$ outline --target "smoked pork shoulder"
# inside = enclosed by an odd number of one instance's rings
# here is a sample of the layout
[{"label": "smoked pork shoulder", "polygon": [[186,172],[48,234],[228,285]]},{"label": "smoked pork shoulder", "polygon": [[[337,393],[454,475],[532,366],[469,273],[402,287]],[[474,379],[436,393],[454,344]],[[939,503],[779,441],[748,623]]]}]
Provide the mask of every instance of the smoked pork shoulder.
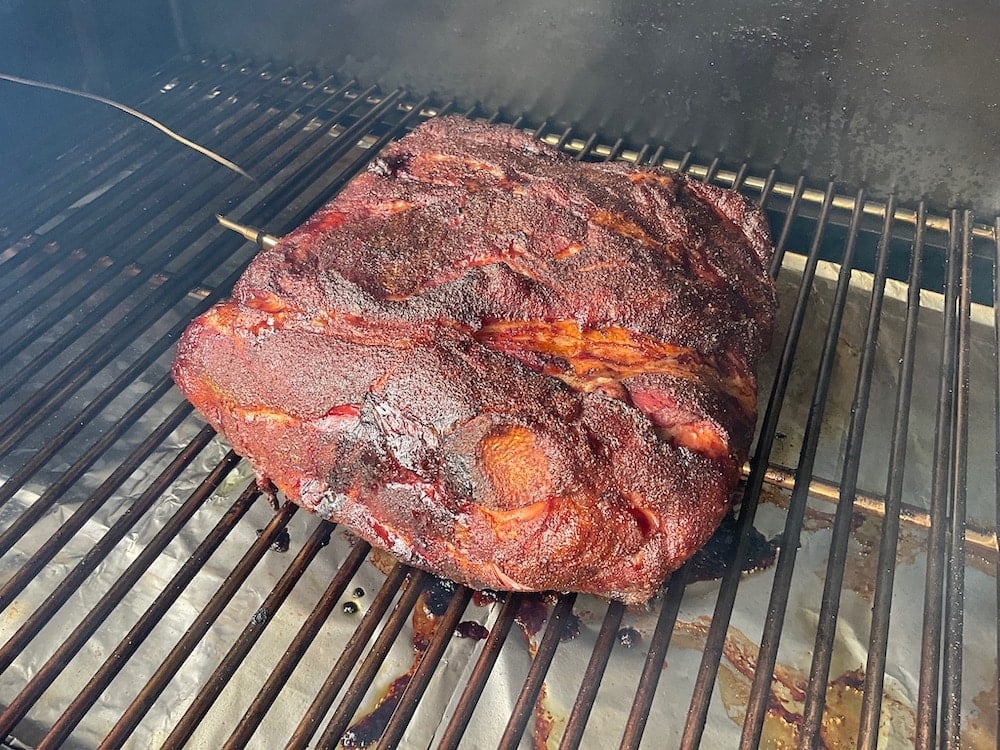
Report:
[{"label": "smoked pork shoulder", "polygon": [[618,163],[578,163],[517,129],[444,116],[428,121],[384,151],[311,219],[253,260],[227,300],[194,320],[178,343],[173,375],[181,390],[265,482],[305,508],[338,523],[407,563],[476,588],[587,592],[631,603],[643,602],[709,538],[730,506],[756,422],[756,365],[770,340],[775,302],[768,266],[773,250],[763,214],[741,196],[665,170]]}]

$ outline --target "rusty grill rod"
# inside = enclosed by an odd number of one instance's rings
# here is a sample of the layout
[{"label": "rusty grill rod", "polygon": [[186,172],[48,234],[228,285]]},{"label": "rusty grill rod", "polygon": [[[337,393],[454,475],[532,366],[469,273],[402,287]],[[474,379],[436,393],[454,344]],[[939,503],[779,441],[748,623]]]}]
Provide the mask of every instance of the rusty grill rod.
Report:
[{"label": "rusty grill rod", "polygon": [[[157,479],[147,488],[126,513],[122,514],[97,543],[91,552],[71,570],[54,590],[0,649],[0,671],[6,670],[14,660],[37,635],[43,625],[51,620],[128,531],[194,459],[215,433],[206,428],[162,471]],[[55,679],[132,586],[159,551],[151,542],[137,560],[149,556],[144,566],[133,563],[137,573],[134,577],[124,573],[112,588],[63,642],[0,716],[0,737],[8,734]],[[198,503],[191,503],[192,514],[205,498],[196,493]],[[174,536],[163,534],[164,547]],[[210,491],[216,488],[207,482],[202,485]]]},{"label": "rusty grill rod", "polygon": [[[146,640],[153,629],[210,557],[249,510],[260,494],[251,486],[241,493],[172,578],[59,717],[36,749],[61,747],[73,730]],[[120,601],[155,559],[239,463],[239,457],[231,451],[212,471],[123,574],[120,583],[107,592],[95,610],[92,627],[84,620],[77,628],[82,631],[86,627],[90,634]]]},{"label": "rusty grill rod", "polygon": [[[995,503],[994,532],[1000,548],[1000,218],[996,218],[994,225],[995,244],[993,282],[994,332],[994,361],[996,370],[995,413],[999,416],[996,422],[995,447],[997,454],[995,461],[995,486],[996,498]],[[993,688],[1000,697],[1000,573],[995,578],[997,624],[996,637],[996,650],[998,657],[997,679]],[[1000,700],[998,700],[995,715],[996,726],[1000,732]]]},{"label": "rusty grill rod", "polygon": [[[71,183],[69,177],[61,178],[56,185],[45,188],[42,200],[23,209],[31,220],[19,231],[28,235],[33,243],[44,235],[55,234],[71,247],[93,246],[100,237],[115,231],[115,226],[127,219],[135,220],[137,213],[116,211],[113,204],[117,193],[109,188],[128,186],[134,200],[139,201],[157,193],[148,187],[163,188],[177,178],[173,173],[163,177],[171,168],[169,163],[157,158],[158,153],[137,137],[129,141],[138,153],[124,163],[125,169],[118,166],[119,152],[101,150],[92,157],[100,166],[95,185],[87,183],[77,189],[66,189]],[[193,94],[173,104],[188,104],[194,111],[191,115],[191,134],[199,138],[210,138],[215,130],[224,126],[229,120],[222,120],[229,112],[219,103],[206,108],[204,98]],[[28,265],[27,273],[12,279],[12,274],[5,274],[5,282],[23,289],[46,270],[46,266],[38,261],[38,253],[21,251],[12,261],[11,271],[20,266]],[[110,253],[126,255],[114,259],[120,264],[140,260],[132,254],[133,243],[111,240],[106,245]],[[73,267],[64,265],[40,295],[56,291],[73,279]],[[170,229],[171,223],[161,221],[162,210],[150,215],[138,214],[138,219]],[[86,210],[62,209],[74,196],[78,199],[69,205],[85,204]],[[209,200],[217,186],[202,186],[205,200]],[[87,199],[95,188],[105,191],[92,200]],[[89,258],[88,254],[82,252],[77,255],[79,263]],[[211,172],[199,164],[196,169],[198,174]],[[244,117],[252,113],[252,103],[247,103]],[[58,212],[59,222],[51,218],[53,212]],[[253,80],[249,77],[245,85],[249,89]],[[32,190],[29,198],[36,198],[37,192]],[[98,281],[93,285],[98,288],[104,282]],[[120,268],[113,264],[112,268],[120,273]],[[108,223],[107,216],[116,217]],[[226,141],[221,147],[230,148]],[[120,149],[127,154],[131,149]]]},{"label": "rusty grill rod", "polygon": [[[772,388],[769,396],[737,519],[736,535],[738,542],[728,557],[726,571],[721,584],[693,692],[680,746],[686,750],[697,747],[700,743],[732,613],[741,574],[739,561],[746,559],[749,548],[749,532],[753,524],[770,452],[774,443],[780,411],[788,385],[808,304],[809,294],[818,263],[821,236],[831,204],[828,200],[823,205],[812,245],[805,266]],[[789,227],[797,212],[800,203],[794,201],[789,206],[775,252],[783,253]],[[827,191],[832,196],[832,184]],[[772,266],[772,276],[778,271]]]},{"label": "rusty grill rod", "polygon": [[[123,273],[123,268],[146,268],[155,273],[164,265],[144,257],[147,253],[116,258],[103,257],[95,259],[92,278],[72,295],[58,294],[71,277],[72,269],[68,269],[35,292],[29,299],[22,300],[21,304],[33,307],[43,301],[58,295],[63,300],[19,339],[9,344],[11,351],[22,348],[38,335],[39,331],[46,330],[76,311],[86,299]],[[114,233],[123,221],[102,222],[103,212],[98,204],[79,216],[72,227],[74,233],[89,244],[105,233]],[[152,189],[154,195],[174,180],[175,176],[156,169],[147,169],[141,164],[134,168],[135,178],[129,181],[130,187],[139,194]],[[194,121],[210,120],[199,129],[191,129],[195,137],[208,137],[216,130],[231,131],[235,123],[250,117],[255,109],[254,102],[248,101],[243,107],[220,122],[208,118],[214,113],[210,110]],[[236,139],[230,138],[223,143],[224,148],[240,148],[242,153],[253,153],[252,144],[264,136],[277,119],[276,115],[257,126],[234,146],[228,145]],[[210,201],[217,188],[212,182],[186,191],[184,203],[188,207]],[[162,219],[162,211],[157,211],[144,229],[147,237],[154,240],[173,227]],[[111,308],[118,297],[112,297],[110,305],[106,302],[102,307],[102,312],[90,311],[90,318],[99,320],[101,314]],[[137,225],[134,218],[129,222],[125,222],[121,232],[133,233]],[[140,274],[141,278],[131,281],[129,285],[132,289],[149,278],[149,274]],[[112,240],[108,243],[111,252],[122,254],[118,243]],[[145,220],[141,213],[138,217],[140,221]],[[130,249],[129,243],[120,243]]]},{"label": "rusty grill rod", "polygon": [[[195,645],[200,641],[219,615],[260,561],[264,554],[273,543],[279,531],[283,530],[299,506],[286,501],[230,573],[151,677],[143,686],[135,698],[100,745],[101,749],[121,747],[171,679],[186,661]],[[250,491],[256,496],[259,492],[254,488]]]},{"label": "rusty grill rod", "polygon": [[546,674],[565,631],[565,622],[572,614],[572,608],[576,598],[576,593],[561,594],[546,621],[545,630],[532,661],[498,745],[499,750],[510,750],[517,747],[535,707]]},{"label": "rusty grill rod", "polygon": [[959,283],[957,360],[953,448],[951,475],[945,604],[943,672],[942,744],[949,748],[961,747],[962,660],[965,586],[965,531],[967,496],[969,409],[969,373],[971,310],[971,275],[970,264],[972,233],[972,213],[967,210],[961,214],[961,267]]},{"label": "rusty grill rod", "polygon": [[[819,442],[820,431],[826,406],[843,315],[846,305],[863,199],[863,190],[856,195],[856,210],[852,216],[850,230],[839,271],[833,309],[827,328],[813,397],[808,413],[804,438],[797,469],[796,482],[789,505],[773,582],[741,739],[741,747],[747,749],[759,745],[765,716],[770,698],[770,689],[784,622],[808,495],[808,479],[812,474]],[[822,222],[816,233],[817,238],[821,237],[823,228]],[[832,199],[832,182],[826,194]]]},{"label": "rusty grill rod", "polygon": [[650,643],[620,745],[621,750],[634,750],[638,747],[644,733],[655,693],[664,664],[667,651],[673,632],[686,584],[685,567],[672,577],[665,596]]},{"label": "rusty grill rod", "polygon": [[[383,584],[369,606],[361,622],[343,648],[341,654],[297,726],[286,746],[288,750],[306,747],[333,703],[381,621],[410,575],[409,569],[397,563],[387,576]],[[406,590],[414,603],[419,593],[419,589],[409,585]]]},{"label": "rusty grill rod", "polygon": [[333,747],[340,739],[348,728],[350,722],[372,684],[373,680],[411,613],[418,599],[434,578],[424,571],[413,571],[404,586],[400,598],[368,653],[355,674],[340,703],[335,710],[318,742],[317,747]]},{"label": "rusty grill rod", "polygon": [[315,528],[282,576],[265,598],[259,609],[251,618],[232,646],[206,681],[164,742],[162,748],[180,748],[187,742],[199,722],[200,723],[253,646],[264,633],[276,613],[317,554],[328,545],[335,525],[323,520]]},{"label": "rusty grill rod", "polygon": [[335,607],[353,577],[360,568],[371,550],[370,545],[362,540],[357,540],[350,554],[340,566],[336,574],[284,653],[227,741],[224,748],[233,749],[245,747],[286,682]]},{"label": "rusty grill rod", "polygon": [[[890,197],[878,247],[878,254],[860,364],[853,399],[840,486],[840,496],[834,518],[831,542],[810,671],[809,684],[806,694],[799,744],[814,743],[819,735],[835,641],[838,615],[851,530],[853,511],[873,375],[877,342],[887,275],[889,248],[892,236],[895,196]],[[853,242],[858,227],[855,223],[851,236]],[[844,265],[849,264],[845,253]]]},{"label": "rusty grill rod", "polygon": [[889,460],[885,507],[874,593],[865,680],[859,725],[858,747],[873,750],[877,747],[887,652],[890,615],[901,515],[903,474],[906,455],[915,358],[917,326],[920,306],[920,281],[922,265],[924,229],[923,221],[924,207],[922,202],[918,208],[919,218],[911,254],[902,358],[900,364]]},{"label": "rusty grill rod", "polygon": [[957,301],[960,259],[960,245],[958,235],[958,212],[954,211],[951,218],[953,230],[949,237],[940,374],[934,443],[930,509],[931,525],[928,537],[927,568],[924,601],[924,617],[921,638],[921,655],[918,690],[917,709],[916,745],[921,750],[937,746],[937,721],[941,648],[947,496],[949,489],[949,461],[951,454],[956,367],[957,325]]},{"label": "rusty grill rod", "polygon": [[453,750],[458,747],[461,739],[476,709],[480,705],[479,699],[515,620],[519,609],[525,598],[523,594],[509,593],[504,596],[500,611],[484,643],[468,680],[460,696],[449,722],[441,736],[438,746],[439,750]]},{"label": "rusty grill rod", "polygon": [[463,586],[458,586],[452,596],[446,610],[435,627],[435,631],[387,724],[379,740],[379,747],[394,748],[399,744],[410,721],[447,647],[454,636],[455,629],[473,596],[473,590]]}]

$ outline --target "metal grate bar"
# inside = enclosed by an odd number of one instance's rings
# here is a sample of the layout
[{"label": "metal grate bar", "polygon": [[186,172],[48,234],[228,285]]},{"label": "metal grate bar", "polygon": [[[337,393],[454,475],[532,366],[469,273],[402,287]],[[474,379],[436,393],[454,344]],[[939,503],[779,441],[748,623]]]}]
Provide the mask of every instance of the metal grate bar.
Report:
[{"label": "metal grate bar", "polygon": [[516,700],[509,719],[497,748],[508,749],[517,747],[535,707],[546,674],[565,631],[566,621],[572,614],[572,609],[577,594],[561,594],[547,620],[545,631],[534,655],[526,677]]},{"label": "metal grate bar", "polygon": [[626,722],[625,729],[620,746],[622,750],[638,748],[646,725],[669,645],[685,588],[685,573],[679,572],[672,577],[659,615],[636,691],[632,706]]},{"label": "metal grate bar", "polygon": [[408,611],[419,596],[420,587],[411,580],[407,582],[410,571],[398,563],[387,576],[385,581],[368,608],[362,621],[343,649],[340,656],[287,743],[288,750],[305,748],[327,713],[377,628],[402,587],[406,582],[405,595],[412,600],[404,609]]},{"label": "metal grate bar", "polygon": [[101,748],[115,748],[123,745],[140,720],[150,708],[170,680],[187,659],[195,645],[200,641],[242,584],[257,565],[274,541],[277,533],[283,529],[299,506],[286,502],[237,564],[182,637],[178,641],[153,675],[140,691],[101,744]]},{"label": "metal grate bar", "polygon": [[[844,577],[858,477],[874,367],[879,325],[882,313],[894,212],[890,210],[886,215],[878,248],[878,256],[860,364],[856,383],[845,451],[845,459],[840,486],[840,495],[835,514],[825,580],[800,735],[800,744],[815,743],[820,731],[835,640],[838,615]],[[896,199],[890,197],[888,205],[893,208]],[[851,238],[855,238],[856,223]],[[894,559],[885,562],[894,565]]]},{"label": "metal grate bar", "polygon": [[903,471],[906,455],[916,347],[916,337],[920,306],[920,282],[923,254],[924,227],[923,222],[924,206],[922,202],[918,208],[918,220],[911,254],[904,339],[899,375],[889,461],[884,520],[879,547],[879,560],[876,576],[867,662],[859,730],[858,747],[873,750],[877,747],[887,652],[889,625],[899,532],[902,500]]},{"label": "metal grate bar", "polygon": [[[995,450],[997,454],[995,462],[995,522],[994,531],[995,537],[1000,543],[1000,218],[996,218],[994,225],[995,251],[993,290],[995,365],[996,372],[995,411],[997,415],[995,438]],[[1000,573],[995,578],[995,583],[997,622],[996,634],[997,674],[994,689],[1000,697]],[[1000,737],[1000,700],[998,700],[994,716]]]},{"label": "metal grate bar", "polygon": [[590,660],[584,673],[582,684],[567,720],[566,726],[559,746],[561,750],[569,750],[580,745],[589,718],[620,627],[624,616],[625,607],[621,602],[613,601],[608,605]]},{"label": "metal grate bar", "polygon": [[[60,234],[67,241],[107,247],[109,252],[121,254],[120,248],[131,249],[134,243],[121,241],[126,234],[135,234],[141,226],[146,240],[142,247],[147,247],[168,232],[174,225],[168,219],[177,212],[164,211],[152,202],[143,206],[154,211],[133,210],[126,212],[116,211],[96,200],[67,223]],[[122,264],[129,264],[133,267],[146,267],[152,271],[162,269],[165,264],[161,258],[146,258],[149,253],[112,259],[105,256],[98,257],[89,271],[94,276],[70,297],[60,291],[72,277],[70,269],[52,279],[44,286],[37,289],[30,299],[22,299],[20,303],[33,307],[48,299],[63,299],[62,303],[9,346],[14,351],[76,310],[87,297],[103,289],[110,280],[122,273]],[[138,202],[140,196],[145,195],[155,199],[178,175],[141,164],[131,169],[136,176],[125,183]],[[260,103],[251,101],[231,114],[225,106],[209,113],[213,119],[193,134],[208,136],[217,131],[229,132],[237,121],[249,118]],[[249,154],[253,152],[252,146],[278,122],[278,115],[271,115],[255,126],[253,131],[241,140],[229,136],[218,148]],[[196,187],[186,193],[184,201],[175,202],[187,208],[210,201],[217,191],[217,186],[212,182],[202,185],[196,180]],[[150,275],[146,274],[132,282],[129,288],[134,288]],[[115,201],[117,193],[110,191],[103,197]],[[105,216],[121,214],[116,220],[107,223]],[[30,279],[22,279],[19,285],[23,292]],[[279,94],[278,83],[269,91],[272,96]],[[257,144],[257,149],[263,149],[265,144]],[[204,172],[208,165],[199,165]]]},{"label": "metal grate bar", "polygon": [[703,182],[707,184],[711,183],[718,171],[720,166],[720,158],[715,157],[701,178]]},{"label": "metal grate bar", "polygon": [[[92,573],[97,566],[120,541],[128,530],[152,505],[191,462],[214,434],[207,429],[202,431],[161,473],[136,501],[129,510],[118,519],[95,546],[89,556],[80,562],[62,581],[0,650],[0,671],[6,669],[29,642],[35,638],[44,623],[48,622]],[[64,641],[0,717],[0,735],[10,732],[86,641],[137,580],[123,574],[109,591]],[[207,482],[201,485],[211,491],[215,487]],[[204,498],[197,497],[199,505]]]},{"label": "metal grate bar", "polygon": [[[190,215],[194,206],[202,206],[217,194],[218,186],[212,181],[202,182],[196,178],[197,188],[186,192],[183,200],[175,201],[166,212],[154,203],[125,212],[117,222],[100,223],[106,212],[101,205],[92,205],[73,228],[77,237],[89,245],[100,243],[112,248],[123,247],[130,248],[134,243],[123,239],[141,230],[146,239],[142,246],[157,250],[156,241],[177,227],[172,217]],[[122,274],[121,262],[145,270],[126,283],[123,290],[89,313],[87,320],[82,325],[92,326],[131,290],[135,289],[166,267],[169,257],[161,248],[159,253],[147,252],[139,256],[108,263],[98,259],[91,283],[83,286],[25,334],[28,340],[77,309],[88,293],[100,292],[110,279]],[[227,138],[219,147],[250,155],[256,154],[268,155],[267,134],[273,139],[281,114],[265,112],[262,118],[249,121],[243,129]],[[136,170],[137,178],[129,188],[156,196],[178,178],[177,174],[165,173],[166,166],[162,169]],[[209,133],[251,113],[256,105],[250,102],[221,122],[218,117],[228,114],[225,109],[214,115],[214,120],[205,126]],[[66,297],[58,291],[65,283],[64,274],[37,291],[35,296],[41,299]],[[271,95],[279,94],[278,84],[274,84]],[[20,347],[25,342],[20,340],[10,347]],[[199,165],[202,174],[208,165]],[[108,197],[114,201],[117,192]],[[151,213],[141,208],[155,209]]]},{"label": "metal grate bar", "polygon": [[339,567],[338,571],[267,679],[224,746],[226,750],[235,750],[246,746],[276,697],[333,610],[348,585],[371,551],[370,545],[357,539],[350,554]]},{"label": "metal grate bar", "polygon": [[961,220],[961,273],[959,281],[957,361],[953,448],[949,509],[950,527],[948,531],[944,634],[945,640],[942,686],[942,744],[949,748],[958,748],[961,744],[962,661],[965,583],[965,528],[967,503],[969,407],[969,374],[971,311],[971,272],[970,268],[972,215],[970,211],[964,211]]},{"label": "metal grate bar", "polygon": [[[162,189],[177,182],[177,176],[159,177],[169,170],[177,171],[181,164],[170,165],[170,161],[156,161],[157,151],[153,150],[145,159],[137,155],[126,162],[127,169],[116,168],[108,174],[101,173],[99,186],[76,186],[67,179],[66,184],[60,182],[48,192],[56,203],[45,210],[34,212],[32,224],[43,223],[30,231],[51,235],[57,243],[69,247],[94,245],[103,236],[114,235],[116,225],[125,220],[155,223],[158,218],[164,227],[171,224],[162,222],[162,206],[155,203],[147,207],[154,210],[150,213],[134,209],[122,213],[116,199],[122,189],[129,188],[132,205],[144,198],[155,198],[159,194],[154,188]],[[213,107],[206,108],[204,98],[198,97],[190,101],[187,96],[180,102],[186,109],[172,113],[173,117],[183,118],[194,123],[206,122],[190,132],[194,137],[209,140],[229,110],[224,101],[216,102]],[[29,262],[37,253],[20,253],[16,261],[28,266],[25,276],[6,275],[5,284],[17,282],[18,288],[23,289],[49,267],[37,262],[32,268]],[[129,131],[128,149],[123,145],[118,151],[128,153],[149,148],[143,132]],[[199,161],[193,169],[200,174],[207,171],[222,172]],[[106,245],[111,248],[121,247],[131,249],[135,243],[124,244],[112,239]],[[209,185],[198,185],[207,197],[214,194]],[[215,146],[224,150],[231,147],[228,141]],[[101,193],[92,198],[88,196],[96,187]],[[69,269],[65,269],[59,276],[68,278]],[[190,161],[188,152],[181,152],[184,157]],[[112,223],[107,223],[108,217],[113,217]]]},{"label": "metal grate bar", "polygon": [[[104,490],[91,495],[71,515],[0,589],[0,608],[7,606],[102,505],[120,485],[159,445],[151,440],[155,434],[162,442],[193,410],[182,403],[171,414],[146,440],[128,461],[121,463],[113,481],[106,483]],[[50,486],[0,534],[0,555],[6,554],[61,497],[111,445],[115,442],[170,388],[171,382],[166,377],[125,413],[114,429],[110,430]],[[6,491],[8,482],[1,487]],[[12,487],[11,496],[16,493]]]},{"label": "metal grate bar", "polygon": [[[15,215],[30,218],[31,224],[22,224],[21,232],[38,232],[41,228],[48,227],[44,234],[49,234],[56,220],[73,212],[77,219],[91,223],[95,220],[89,208],[107,205],[107,194],[93,195],[105,186],[132,175],[140,176],[165,152],[176,156],[189,156],[180,145],[167,140],[144,125],[123,114],[115,113],[122,125],[106,145],[91,149],[80,158],[67,155],[59,159],[73,165],[66,171],[56,170],[51,183],[42,185],[29,195],[21,195],[24,205],[15,207]],[[220,78],[216,69],[197,70],[192,66],[190,74],[200,73],[216,80],[207,82],[196,80],[190,85],[166,95],[157,90],[142,104],[147,111],[154,111],[158,104],[167,105],[165,111],[192,111],[192,116],[184,125],[185,134],[196,141],[211,141],[216,127],[222,125],[223,118],[231,109],[224,100],[214,101],[205,96],[210,87],[219,90],[220,86],[228,86],[239,76],[236,68],[224,69]],[[259,82],[244,74],[242,81],[237,80],[233,93],[242,95],[259,89]],[[80,203],[86,203],[88,211],[80,211]],[[169,104],[158,100],[170,99]]]},{"label": "metal grate bar", "polygon": [[324,521],[318,524],[290,565],[263,602],[232,646],[209,677],[164,742],[163,748],[180,748],[187,742],[197,725],[204,717],[256,642],[266,630],[274,614],[282,605],[309,565],[322,548],[328,545],[335,525]]},{"label": "metal grate bar", "polygon": [[[737,544],[728,557],[726,571],[721,584],[682,736],[681,747],[687,750],[699,746],[704,729],[712,692],[723,650],[741,573],[738,561],[745,559],[749,548],[749,531],[752,526],[768,462],[768,457],[773,446],[781,407],[787,388],[808,306],[810,291],[818,264],[821,233],[818,227],[807,259],[776,374],[768,400],[737,520]],[[787,212],[785,225],[775,249],[775,253],[783,253],[787,230],[795,214],[795,203]],[[822,206],[819,227],[824,227],[831,200],[826,200]],[[828,185],[827,194],[832,198],[833,185]],[[772,266],[772,272],[779,270]]]},{"label": "metal grate bar", "polygon": [[[852,216],[851,226],[838,277],[833,312],[829,321],[814,392],[807,419],[803,444],[796,473],[796,483],[789,506],[773,583],[741,740],[741,747],[748,748],[759,744],[766,710],[770,697],[770,689],[780,641],[808,496],[808,481],[812,474],[819,441],[819,436],[827,401],[842,319],[846,305],[861,210],[857,210]],[[856,210],[863,204],[863,191],[859,191],[856,198]],[[816,230],[817,240],[822,236],[825,224],[821,222]],[[832,182],[827,194],[832,197]]]},{"label": "metal grate bar", "polygon": [[944,323],[942,337],[941,362],[935,435],[930,511],[931,519],[927,556],[927,573],[924,601],[924,617],[921,640],[921,659],[918,690],[916,746],[922,750],[937,746],[937,719],[940,676],[945,546],[947,499],[949,484],[949,460],[951,453],[956,366],[957,322],[957,304],[960,252],[958,233],[958,212],[954,211],[951,217],[953,230],[949,236]]},{"label": "metal grate bar", "polygon": [[[194,281],[203,277],[206,271],[200,265],[218,258],[213,251],[214,241],[200,256],[203,260],[197,264],[192,262],[183,274],[170,280],[158,288],[146,299],[144,308],[139,315],[129,320],[129,325],[122,330],[113,328],[67,366],[44,387],[32,394],[13,415],[0,424],[0,435],[14,429],[13,434],[0,443],[0,453],[7,451],[18,440],[43,419],[47,412],[58,406],[73,391],[121,351],[135,336],[176,302],[177,297],[188,290]],[[54,344],[8,381],[3,389],[4,395],[8,395],[32,377],[34,373],[70,343],[74,332],[70,330]],[[150,263],[150,270],[140,276],[149,276],[156,266]],[[270,190],[260,197],[262,201],[270,196]],[[108,313],[103,307],[98,307],[101,315]],[[97,321],[88,321],[92,325]]]},{"label": "metal grate bar", "polygon": [[419,664],[410,679],[378,742],[380,747],[395,748],[403,738],[404,732],[412,718],[436,668],[440,665],[442,657],[454,634],[455,629],[473,596],[473,591],[460,585],[453,595],[445,612],[435,626],[435,632],[420,660]]},{"label": "metal grate bar", "polygon": [[337,743],[348,728],[350,722],[368,691],[374,677],[383,664],[386,657],[421,595],[434,578],[427,573],[421,570],[413,574],[404,586],[400,597],[396,605],[346,691],[340,703],[335,710],[318,742],[318,747],[332,747]]},{"label": "metal grate bar", "polygon": [[[148,127],[107,107],[91,103],[84,105],[92,108],[95,128],[82,132],[79,121],[67,121],[61,134],[54,131],[50,143],[41,144],[37,153],[40,160],[66,162],[62,165],[66,175],[72,170],[83,168],[96,152],[113,153],[115,148],[114,138],[116,129],[131,131]],[[220,59],[198,58],[193,56],[173,60],[163,68],[149,72],[149,78],[138,79],[115,95],[122,101],[132,103],[137,110],[146,111],[164,96],[165,91],[179,97],[187,95],[192,88],[205,88],[218,81],[219,75],[215,69],[225,71],[250,64],[237,64],[231,55]],[[21,179],[44,185],[49,178],[58,183],[58,178],[48,172],[39,172],[37,163],[22,164]],[[20,191],[13,190],[19,198],[24,194]]]},{"label": "metal grate bar", "polygon": [[[259,497],[256,487],[251,485],[241,494],[168,583],[60,716],[37,749],[60,747],[81,720],[148,637],[151,632],[213,553]],[[239,457],[231,451],[206,478],[143,550],[121,577],[119,582],[107,592],[90,617],[78,626],[78,630],[88,636],[98,627],[111,609],[120,602],[135,583],[239,462]]]},{"label": "metal grate bar", "polygon": [[[785,218],[780,235],[776,244],[769,271],[772,278],[776,279],[783,262],[792,225],[793,218],[797,213],[803,193],[805,184],[804,177],[800,177],[796,184]],[[824,204],[827,208],[829,213],[829,204]],[[760,195],[763,201],[764,193]],[[762,202],[761,207],[766,205]]]},{"label": "metal grate bar", "polygon": [[481,652],[456,705],[454,712],[441,736],[438,746],[439,750],[453,750],[457,748],[478,704],[481,695],[524,599],[524,594],[507,594],[489,635],[483,645]]},{"label": "metal grate bar", "polygon": [[556,142],[555,147],[560,150],[563,150],[567,142],[570,138],[572,134],[572,128],[570,127],[564,130]]}]

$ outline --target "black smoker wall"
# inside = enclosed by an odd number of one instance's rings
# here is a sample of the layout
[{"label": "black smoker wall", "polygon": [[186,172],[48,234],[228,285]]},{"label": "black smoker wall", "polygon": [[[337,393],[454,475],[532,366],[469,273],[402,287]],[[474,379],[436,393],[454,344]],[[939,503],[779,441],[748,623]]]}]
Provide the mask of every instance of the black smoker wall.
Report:
[{"label": "black smoker wall", "polygon": [[1000,207],[1000,10],[985,0],[945,3],[922,0],[615,0],[347,0],[343,1],[181,0],[185,29],[196,46],[255,50],[262,55],[341,66],[365,81],[449,94],[592,129],[669,142],[680,149],[692,147],[704,158],[748,159],[760,170],[776,165],[790,177],[805,171],[817,180],[831,175],[882,194],[896,188],[907,201],[927,196],[938,209],[966,203],[993,215]]},{"label": "black smoker wall", "polygon": [[[125,92],[130,84],[148,74],[156,65],[177,55],[181,49],[171,19],[171,3],[156,0],[0,0],[0,72],[43,80],[106,95]],[[38,143],[44,142],[54,129],[65,131],[71,126],[87,132],[89,118],[97,105],[78,101],[53,93],[28,89],[0,81],[0,180],[4,179],[5,160],[31,159],[31,152]]]},{"label": "black smoker wall", "polygon": [[[925,0],[613,0],[135,0],[56,0],[46,3],[0,0],[0,60],[8,70],[22,62],[29,72],[117,89],[137,70],[184,50],[246,53],[257,59],[343,69],[367,83],[397,86],[503,107],[509,112],[643,140],[667,141],[678,149],[693,148],[702,158],[747,159],[760,172],[776,165],[785,177],[807,172],[816,181],[830,176],[881,195],[895,189],[906,202],[926,196],[937,210],[965,204],[987,215],[1000,211],[1000,12],[987,0],[944,3]],[[53,63],[77,44],[76,67]],[[86,39],[95,39],[88,64]]]}]

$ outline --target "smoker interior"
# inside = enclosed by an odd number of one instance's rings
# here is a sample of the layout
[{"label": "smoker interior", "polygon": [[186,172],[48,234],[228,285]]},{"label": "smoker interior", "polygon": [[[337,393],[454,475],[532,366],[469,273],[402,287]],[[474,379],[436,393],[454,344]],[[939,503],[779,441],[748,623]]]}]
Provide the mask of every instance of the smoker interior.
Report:
[{"label": "smoker interior", "polygon": [[[250,183],[109,110],[88,110],[86,132],[66,121],[0,184],[0,304],[6,324],[0,334],[0,571],[0,733],[14,747],[322,745],[381,736],[382,746],[731,746],[794,741],[877,743],[992,743],[997,721],[996,447],[998,388],[994,313],[997,221],[965,210],[946,211],[804,176],[796,179],[614,132],[574,128],[318,72],[242,60],[186,56],[164,65],[128,90],[130,103],[239,163],[256,177]],[[714,582],[676,573],[649,607],[635,609],[575,595],[485,597],[383,561],[375,566],[367,546],[285,503],[276,512],[256,490],[249,471],[179,395],[167,376],[173,343],[190,318],[225,296],[257,248],[216,225],[216,212],[279,236],[294,227],[341,188],[384,145],[424,119],[445,112],[515,123],[582,160],[617,159],[667,166],[742,192],[766,208],[774,233],[783,322],[762,376],[760,426],[726,561],[744,559],[754,526],[780,545],[776,563],[745,575],[732,563]]]}]

